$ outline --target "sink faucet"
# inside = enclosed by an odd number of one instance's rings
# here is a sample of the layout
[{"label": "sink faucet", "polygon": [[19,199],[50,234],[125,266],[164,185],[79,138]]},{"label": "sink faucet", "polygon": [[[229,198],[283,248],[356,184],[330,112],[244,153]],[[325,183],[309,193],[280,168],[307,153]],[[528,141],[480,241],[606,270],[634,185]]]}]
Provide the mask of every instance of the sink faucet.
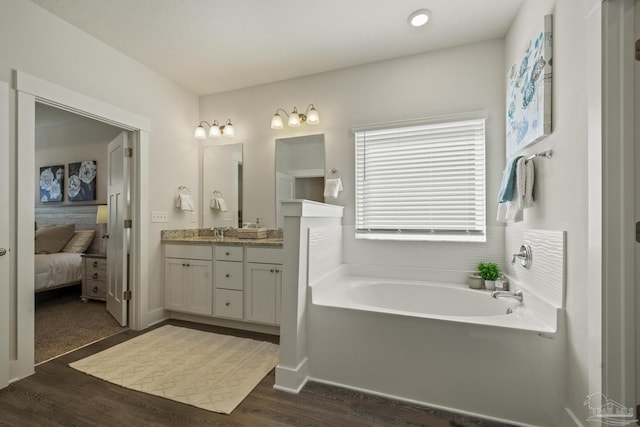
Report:
[{"label": "sink faucet", "polygon": [[491,293],[491,297],[496,298],[502,298],[506,297],[509,298],[513,298],[521,302],[523,301],[523,292],[520,290],[516,290],[515,292],[503,291],[495,291]]}]

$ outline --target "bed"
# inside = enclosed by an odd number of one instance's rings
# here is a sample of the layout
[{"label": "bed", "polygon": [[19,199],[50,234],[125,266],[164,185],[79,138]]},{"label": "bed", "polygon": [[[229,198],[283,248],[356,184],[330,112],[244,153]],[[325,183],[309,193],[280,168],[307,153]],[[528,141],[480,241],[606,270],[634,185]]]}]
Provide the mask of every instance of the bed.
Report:
[{"label": "bed", "polygon": [[82,280],[83,270],[83,261],[82,254],[87,253],[101,253],[102,233],[101,225],[95,224],[96,216],[96,205],[89,206],[58,206],[52,207],[36,206],[35,213],[36,222],[35,241],[34,289],[36,293],[80,284]]}]

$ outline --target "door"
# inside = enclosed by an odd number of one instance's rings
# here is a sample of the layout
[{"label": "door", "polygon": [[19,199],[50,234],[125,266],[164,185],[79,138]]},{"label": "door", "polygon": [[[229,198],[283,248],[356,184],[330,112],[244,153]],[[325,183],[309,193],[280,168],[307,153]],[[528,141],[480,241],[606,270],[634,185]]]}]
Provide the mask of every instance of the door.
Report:
[{"label": "door", "polygon": [[130,135],[124,131],[108,145],[108,187],[107,191],[108,207],[107,232],[107,293],[106,298],[108,312],[123,326],[127,326],[127,301],[124,294],[128,290],[129,228],[125,228],[125,220],[129,220],[129,174],[131,157],[130,142]]},{"label": "door", "polygon": [[9,344],[10,340],[9,331],[9,288],[12,284],[12,276],[10,275],[9,248],[10,241],[9,228],[10,205],[9,200],[9,184],[10,178],[9,169],[9,92],[7,83],[0,81],[0,279],[0,326],[0,389],[8,386],[9,374]]}]

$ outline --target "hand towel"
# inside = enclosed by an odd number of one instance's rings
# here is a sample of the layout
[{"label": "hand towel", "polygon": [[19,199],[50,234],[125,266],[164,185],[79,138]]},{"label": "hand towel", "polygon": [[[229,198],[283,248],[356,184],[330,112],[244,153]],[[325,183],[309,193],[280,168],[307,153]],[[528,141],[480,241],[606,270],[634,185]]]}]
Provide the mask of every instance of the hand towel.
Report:
[{"label": "hand towel", "polygon": [[179,206],[178,207],[183,211],[194,211],[194,204],[192,198],[190,194],[179,194],[178,196],[178,200]]},{"label": "hand towel", "polygon": [[498,204],[497,220],[504,222],[519,222],[523,220],[523,210],[532,206],[534,199],[533,194],[535,178],[534,167],[532,160],[528,162],[523,158],[519,158],[516,163],[514,186],[514,191],[512,194],[512,200]]},{"label": "hand towel", "polygon": [[523,156],[515,157],[508,162],[503,172],[503,176],[498,196],[498,203],[504,203],[513,200],[513,194],[515,186],[516,179],[516,175],[517,163]]},{"label": "hand towel", "polygon": [[222,212],[226,212],[227,211],[227,207],[225,202],[223,198],[219,196],[220,197],[214,197],[218,210]]},{"label": "hand towel", "polygon": [[330,179],[326,179],[325,182],[324,197],[337,198],[340,191],[343,191],[343,188],[341,178],[332,178]]}]

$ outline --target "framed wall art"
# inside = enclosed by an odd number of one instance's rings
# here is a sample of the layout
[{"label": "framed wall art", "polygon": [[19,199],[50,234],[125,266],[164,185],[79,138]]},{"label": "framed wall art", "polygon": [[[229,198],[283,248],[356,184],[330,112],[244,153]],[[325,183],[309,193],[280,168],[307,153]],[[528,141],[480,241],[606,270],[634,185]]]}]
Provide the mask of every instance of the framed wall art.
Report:
[{"label": "framed wall art", "polygon": [[90,160],[92,161],[86,161],[71,163],[68,166],[68,200],[73,201],[89,201],[96,200],[96,180],[97,168],[96,161]]},{"label": "framed wall art", "polygon": [[507,102],[506,109],[506,148],[507,158],[511,158],[523,148],[536,142],[552,132],[551,116],[552,74],[552,15],[546,15],[541,26],[526,43],[523,54],[517,63],[513,64],[508,72]]},{"label": "framed wall art", "polygon": [[48,166],[40,167],[39,192],[39,199],[41,203],[54,202],[60,202],[63,200],[64,178],[64,165],[56,165],[54,166]]}]

